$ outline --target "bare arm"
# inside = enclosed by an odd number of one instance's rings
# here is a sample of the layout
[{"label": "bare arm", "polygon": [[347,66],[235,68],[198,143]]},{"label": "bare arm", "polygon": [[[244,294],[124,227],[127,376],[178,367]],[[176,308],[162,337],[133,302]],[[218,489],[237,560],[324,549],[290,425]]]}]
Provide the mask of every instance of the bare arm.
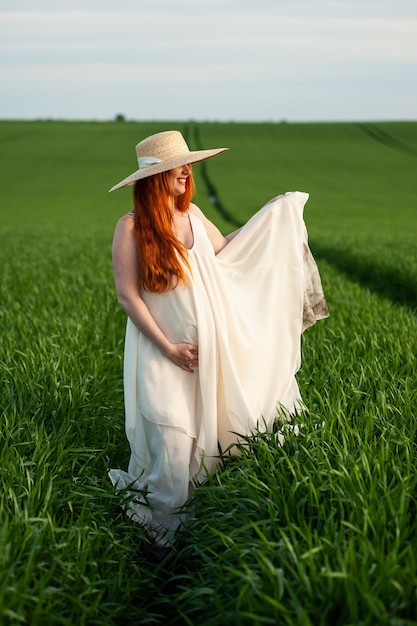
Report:
[{"label": "bare arm", "polygon": [[239,233],[240,229],[236,230],[225,237],[219,230],[204,214],[195,204],[191,204],[190,209],[202,222],[204,226],[208,236],[214,248],[215,254],[217,254]]},{"label": "bare arm", "polygon": [[225,237],[228,243],[234,239],[234,238],[241,230],[241,228],[240,228],[230,233]]},{"label": "bare arm", "polygon": [[[231,241],[238,235],[242,227],[225,236],[224,237],[219,230],[204,214],[196,205],[190,203],[190,209],[202,222],[205,227],[208,236],[213,246],[216,255]],[[271,199],[268,204],[284,196],[283,193]]]},{"label": "bare arm", "polygon": [[115,282],[118,301],[137,328],[153,342],[163,355],[170,359],[183,370],[192,372],[190,364],[194,366],[198,365],[198,346],[186,343],[172,344],[156,323],[144,301],[140,296],[138,286],[138,270],[137,247],[136,239],[133,228],[133,220],[131,216],[127,215],[120,219],[117,225],[113,241],[112,252]]}]

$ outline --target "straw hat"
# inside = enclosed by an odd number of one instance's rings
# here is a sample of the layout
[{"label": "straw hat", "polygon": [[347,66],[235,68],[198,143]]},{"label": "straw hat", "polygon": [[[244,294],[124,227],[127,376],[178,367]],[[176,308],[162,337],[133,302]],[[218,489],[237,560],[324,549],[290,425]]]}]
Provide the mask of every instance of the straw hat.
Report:
[{"label": "straw hat", "polygon": [[109,190],[110,192],[129,185],[143,178],[167,171],[174,168],[208,159],[228,150],[228,148],[224,148],[194,151],[190,151],[182,135],[179,131],[165,131],[150,136],[139,143],[136,147],[136,154],[138,159],[139,169],[116,185]]}]

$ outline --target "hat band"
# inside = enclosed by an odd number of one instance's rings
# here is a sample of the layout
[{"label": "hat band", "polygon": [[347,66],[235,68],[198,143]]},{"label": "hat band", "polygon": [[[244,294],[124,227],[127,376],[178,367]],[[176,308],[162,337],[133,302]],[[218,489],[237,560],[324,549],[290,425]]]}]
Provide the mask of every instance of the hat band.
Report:
[{"label": "hat band", "polygon": [[162,162],[163,161],[159,159],[154,157],[148,156],[144,156],[142,157],[138,157],[138,161],[139,169],[143,169],[151,165]]}]

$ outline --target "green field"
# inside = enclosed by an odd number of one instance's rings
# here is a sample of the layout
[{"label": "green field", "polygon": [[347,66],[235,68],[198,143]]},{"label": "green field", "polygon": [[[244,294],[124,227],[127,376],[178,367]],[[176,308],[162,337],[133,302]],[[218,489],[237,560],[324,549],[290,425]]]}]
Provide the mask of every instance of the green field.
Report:
[{"label": "green field", "polygon": [[[417,123],[288,124],[15,122],[0,122],[1,205],[0,254],[1,485],[0,490],[0,624],[39,626],[146,624],[341,626],[417,625],[416,417],[417,411]],[[116,302],[110,254],[112,236],[117,218],[132,207],[129,189],[107,195],[107,189],[136,169],[134,145],[147,134],[171,128],[182,130],[192,149],[228,146],[231,152],[196,166],[197,204],[227,233],[246,220],[272,196],[294,189],[311,193],[305,212],[312,250],[318,262],[332,317],[307,331],[303,339],[303,364],[298,379],[307,410],[298,438],[289,432],[282,449],[272,434],[250,438],[239,457],[228,460],[224,469],[196,491],[193,505],[196,518],[171,557],[157,564],[143,532],[123,515],[106,474],[109,467],[126,467],[129,453],[124,433],[122,366],[125,315]],[[215,207],[208,199],[216,194]]]}]

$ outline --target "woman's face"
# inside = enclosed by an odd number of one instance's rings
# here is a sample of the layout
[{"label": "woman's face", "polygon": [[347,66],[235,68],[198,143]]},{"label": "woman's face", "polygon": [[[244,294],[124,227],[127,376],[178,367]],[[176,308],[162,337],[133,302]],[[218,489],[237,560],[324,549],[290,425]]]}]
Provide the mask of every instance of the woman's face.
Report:
[{"label": "woman's face", "polygon": [[173,197],[179,196],[185,193],[188,178],[191,172],[189,165],[185,165],[173,169],[168,172],[168,178]]}]

